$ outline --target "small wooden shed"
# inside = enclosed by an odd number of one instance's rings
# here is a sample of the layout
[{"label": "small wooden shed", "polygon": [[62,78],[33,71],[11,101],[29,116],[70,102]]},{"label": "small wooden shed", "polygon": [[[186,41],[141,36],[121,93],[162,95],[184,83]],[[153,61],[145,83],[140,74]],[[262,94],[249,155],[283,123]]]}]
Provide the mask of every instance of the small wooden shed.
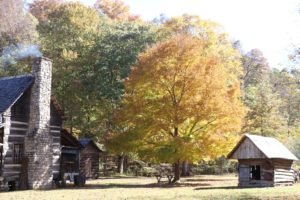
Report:
[{"label": "small wooden shed", "polygon": [[98,146],[92,139],[86,138],[82,138],[78,140],[83,147],[80,152],[80,172],[85,175],[86,178],[89,179],[97,179],[99,176],[99,166],[100,154],[102,151]]},{"label": "small wooden shed", "polygon": [[61,154],[61,169],[60,171],[62,175],[63,175],[67,173],[78,173],[79,175],[79,169],[80,161],[79,159],[80,151],[83,147],[77,139],[70,133],[66,130],[64,128],[61,132],[61,149],[62,147]]},{"label": "small wooden shed", "polygon": [[277,140],[273,138],[254,135],[245,134],[238,143],[232,151],[228,154],[227,159],[238,159],[238,168],[239,178],[238,187],[272,187],[282,185],[293,185],[294,181],[294,171],[292,168],[293,161],[298,160],[296,156],[291,153],[284,145]]}]

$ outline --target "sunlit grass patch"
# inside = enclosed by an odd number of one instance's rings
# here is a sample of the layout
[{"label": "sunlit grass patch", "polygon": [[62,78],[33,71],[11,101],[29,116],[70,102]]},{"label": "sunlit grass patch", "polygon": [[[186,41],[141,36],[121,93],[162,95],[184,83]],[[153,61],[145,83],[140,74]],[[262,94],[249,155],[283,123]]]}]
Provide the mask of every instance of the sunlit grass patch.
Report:
[{"label": "sunlit grass patch", "polygon": [[200,176],[182,178],[179,183],[172,186],[168,185],[166,179],[162,184],[158,184],[155,177],[148,178],[142,177],[127,177],[105,178],[97,179],[99,180],[88,181],[86,186],[81,188],[77,188],[70,185],[66,188],[43,191],[33,191],[33,190],[9,192],[0,193],[0,199],[13,200],[17,199],[30,200],[41,200],[46,199],[61,200],[74,200],[78,199],[82,200],[97,199],[117,199],[138,200],[142,199],[149,200],[165,200],[169,199],[176,200],[190,200],[194,199],[209,200],[235,200],[239,199],[262,200],[293,200],[300,199],[300,183],[293,186],[270,188],[247,188],[245,189],[237,188],[237,177],[233,175],[220,176],[210,175]]}]

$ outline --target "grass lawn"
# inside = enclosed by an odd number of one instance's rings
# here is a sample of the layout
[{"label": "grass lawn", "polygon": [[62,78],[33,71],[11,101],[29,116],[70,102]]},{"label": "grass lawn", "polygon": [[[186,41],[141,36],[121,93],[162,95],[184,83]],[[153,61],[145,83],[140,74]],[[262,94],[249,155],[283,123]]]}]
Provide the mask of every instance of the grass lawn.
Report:
[{"label": "grass lawn", "polygon": [[179,184],[171,187],[167,184],[162,182],[161,186],[157,184],[156,178],[134,177],[103,178],[87,182],[86,186],[82,188],[77,188],[70,185],[64,189],[56,189],[45,191],[32,191],[34,190],[22,191],[6,192],[0,193],[0,199],[11,200],[21,199],[32,200],[52,199],[57,200],[61,199],[65,200],[69,200],[81,199],[85,200],[90,199],[97,199],[101,200],[110,199],[131,199],[135,200],[174,199],[183,200],[198,199],[202,200],[209,199],[226,199],[230,200],[239,199],[274,199],[278,200],[283,199],[291,200],[296,199],[300,199],[300,183],[293,186],[280,187],[274,188],[262,188],[240,189],[236,188],[238,178],[233,175],[219,176],[206,176],[197,176],[189,178],[183,178]]}]

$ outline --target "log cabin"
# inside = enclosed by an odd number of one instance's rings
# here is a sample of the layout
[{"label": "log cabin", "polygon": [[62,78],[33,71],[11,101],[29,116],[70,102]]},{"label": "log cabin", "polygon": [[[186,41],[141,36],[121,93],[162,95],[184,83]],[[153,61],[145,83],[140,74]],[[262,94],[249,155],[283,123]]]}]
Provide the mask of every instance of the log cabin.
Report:
[{"label": "log cabin", "polygon": [[103,152],[93,140],[88,138],[80,138],[79,141],[83,147],[80,152],[80,170],[81,174],[84,174],[87,179],[97,179],[99,176],[99,170],[100,158],[100,154],[103,153]]},{"label": "log cabin", "polygon": [[53,183],[54,178],[59,176],[60,170],[61,142],[60,144],[63,118],[63,113],[56,100],[51,94],[52,62],[46,58],[39,57],[33,60],[32,73],[20,76],[6,77],[0,79],[0,185],[2,189],[10,187],[14,189],[44,189],[51,188]]},{"label": "log cabin", "polygon": [[245,134],[231,152],[227,156],[228,159],[238,159],[238,187],[271,187],[285,185],[294,185],[294,171],[292,168],[293,161],[298,160],[296,156],[289,151],[284,145],[277,140],[273,138],[247,134]]}]

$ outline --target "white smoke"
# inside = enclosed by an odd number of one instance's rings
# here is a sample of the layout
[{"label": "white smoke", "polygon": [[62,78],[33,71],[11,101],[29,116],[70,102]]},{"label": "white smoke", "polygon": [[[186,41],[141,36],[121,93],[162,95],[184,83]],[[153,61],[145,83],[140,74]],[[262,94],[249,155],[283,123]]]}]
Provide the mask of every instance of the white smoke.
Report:
[{"label": "white smoke", "polygon": [[30,57],[34,58],[35,57],[41,57],[42,55],[42,54],[39,49],[39,46],[37,45],[27,45],[19,44],[17,45],[11,45],[7,47],[4,48],[1,54],[0,59],[0,65],[1,63],[4,67],[5,66],[12,64],[15,64],[18,60]]}]

